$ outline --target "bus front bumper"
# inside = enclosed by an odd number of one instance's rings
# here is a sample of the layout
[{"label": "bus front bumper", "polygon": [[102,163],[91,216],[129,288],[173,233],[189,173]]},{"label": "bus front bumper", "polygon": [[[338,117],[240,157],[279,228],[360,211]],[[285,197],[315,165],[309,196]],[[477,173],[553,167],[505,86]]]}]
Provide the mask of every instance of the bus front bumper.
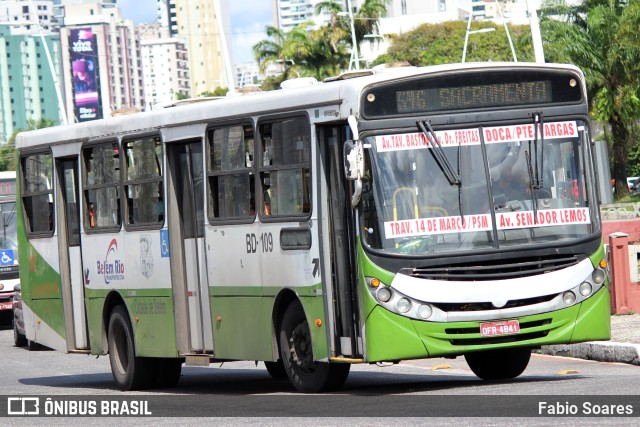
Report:
[{"label": "bus front bumper", "polygon": [[482,322],[433,322],[414,320],[393,313],[377,305],[368,317],[366,323],[366,358],[368,362],[388,361],[462,355],[470,352],[502,348],[525,347],[539,347],[543,345],[573,343],[596,340],[610,340],[610,300],[608,287],[604,286],[591,297],[581,303],[561,310],[517,318],[521,330],[516,334],[485,337],[480,334],[480,326]]}]

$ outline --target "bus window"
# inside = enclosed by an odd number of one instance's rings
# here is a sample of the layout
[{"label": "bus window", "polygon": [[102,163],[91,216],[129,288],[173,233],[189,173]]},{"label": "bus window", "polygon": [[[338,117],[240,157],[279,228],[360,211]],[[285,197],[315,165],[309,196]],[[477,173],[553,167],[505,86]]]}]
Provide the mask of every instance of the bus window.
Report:
[{"label": "bus window", "polygon": [[53,230],[53,211],[52,176],[53,170],[52,161],[52,157],[50,153],[41,153],[24,156],[21,161],[23,181],[22,190],[22,196],[27,230],[29,234],[39,234],[50,235]]},{"label": "bus window", "polygon": [[162,148],[160,138],[156,136],[151,136],[126,141],[123,144],[125,152],[125,192],[126,204],[125,209],[127,213],[125,217],[128,225],[140,226],[161,225],[164,221],[162,181]]},{"label": "bus window", "polygon": [[311,212],[311,185],[309,164],[310,160],[310,143],[309,122],[305,117],[296,117],[274,122],[260,124],[261,145],[260,150],[262,157],[260,162],[263,203],[262,212],[263,216],[293,216],[306,215]]},{"label": "bus window", "polygon": [[119,228],[121,224],[120,204],[119,203],[120,193],[119,189],[120,177],[119,151],[117,143],[112,142],[103,144],[88,146],[83,149],[83,155],[85,176],[83,180],[83,186],[85,202],[84,222],[86,230],[109,229]]},{"label": "bus window", "polygon": [[210,148],[209,173],[209,219],[212,221],[253,218],[255,214],[255,188],[253,167],[254,149],[254,142],[253,129],[251,125],[237,125],[213,129],[208,130],[208,143]]}]

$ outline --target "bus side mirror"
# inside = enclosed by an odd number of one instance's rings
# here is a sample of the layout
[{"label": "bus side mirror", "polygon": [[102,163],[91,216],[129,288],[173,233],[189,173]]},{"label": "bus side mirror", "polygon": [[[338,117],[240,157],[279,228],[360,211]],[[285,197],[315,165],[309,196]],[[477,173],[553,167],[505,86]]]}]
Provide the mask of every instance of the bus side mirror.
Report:
[{"label": "bus side mirror", "polygon": [[344,159],[345,175],[347,180],[354,181],[361,179],[364,174],[364,168],[363,149],[361,141],[347,140],[344,144],[343,155],[344,153]]},{"label": "bus side mirror", "polygon": [[356,140],[349,140],[344,143],[344,150],[343,148],[345,173],[346,179],[355,182],[354,191],[351,203],[354,208],[358,205],[362,192],[362,178],[364,174],[364,167],[363,146],[362,141]]}]

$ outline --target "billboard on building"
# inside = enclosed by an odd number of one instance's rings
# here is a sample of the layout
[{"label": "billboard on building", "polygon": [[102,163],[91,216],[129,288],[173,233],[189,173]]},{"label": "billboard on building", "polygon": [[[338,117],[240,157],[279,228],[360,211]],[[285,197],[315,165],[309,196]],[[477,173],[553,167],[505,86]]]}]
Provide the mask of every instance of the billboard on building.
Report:
[{"label": "billboard on building", "polygon": [[76,119],[80,122],[94,120],[102,118],[102,112],[100,98],[99,77],[99,65],[97,48],[94,35],[91,28],[70,29],[70,37],[69,44],[73,83],[74,107]]}]

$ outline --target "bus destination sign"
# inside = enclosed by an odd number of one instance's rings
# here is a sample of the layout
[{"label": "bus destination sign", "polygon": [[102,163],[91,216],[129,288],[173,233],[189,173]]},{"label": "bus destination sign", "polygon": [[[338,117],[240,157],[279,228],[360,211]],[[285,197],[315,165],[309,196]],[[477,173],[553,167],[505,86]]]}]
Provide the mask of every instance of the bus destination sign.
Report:
[{"label": "bus destination sign", "polygon": [[451,110],[500,106],[541,104],[551,102],[551,81],[528,81],[490,84],[469,86],[445,87],[411,90],[396,91],[397,112],[400,114],[420,112],[431,110]]},{"label": "bus destination sign", "polygon": [[518,107],[530,107],[569,103],[576,104],[583,102],[583,88],[578,82],[581,78],[573,72],[561,72],[554,70],[530,70],[514,72],[513,70],[498,70],[500,71],[439,75],[409,79],[371,86],[363,93],[363,116],[368,119],[402,116],[408,117],[426,114],[449,114],[453,112],[488,109],[501,109],[508,110]]}]

